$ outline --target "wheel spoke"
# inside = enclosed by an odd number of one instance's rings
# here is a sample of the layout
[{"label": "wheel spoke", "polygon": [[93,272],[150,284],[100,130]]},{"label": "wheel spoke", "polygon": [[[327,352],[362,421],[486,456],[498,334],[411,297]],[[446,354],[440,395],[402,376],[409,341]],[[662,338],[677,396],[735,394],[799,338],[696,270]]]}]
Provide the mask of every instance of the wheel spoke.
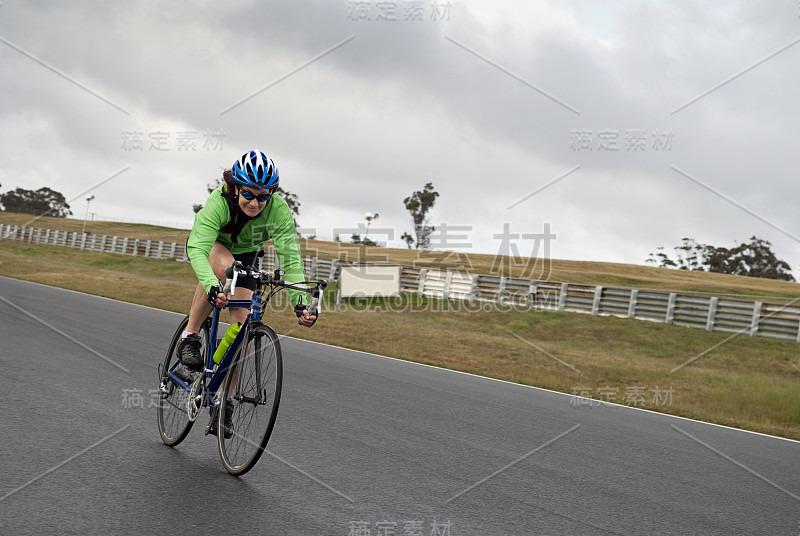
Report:
[{"label": "wheel spoke", "polygon": [[282,373],[281,353],[277,337],[271,329],[262,324],[251,329],[247,339],[247,343],[240,352],[235,371],[231,371],[226,379],[224,392],[230,392],[229,387],[236,377],[232,399],[223,401],[223,411],[227,404],[233,404],[233,436],[229,439],[219,436],[220,451],[223,463],[228,471],[235,474],[242,474],[247,471],[256,463],[268,441],[276,418],[280,396]]},{"label": "wheel spoke", "polygon": [[[167,373],[179,359],[177,349],[181,334],[188,322],[187,316],[177,329],[164,362],[159,369],[159,383],[160,399],[157,410],[159,431],[163,442],[170,446],[175,446],[183,440],[191,429],[193,423],[187,410],[190,393],[171,379]],[[204,323],[200,333],[202,342],[201,352],[204,357],[208,349],[209,336],[207,323]]]}]

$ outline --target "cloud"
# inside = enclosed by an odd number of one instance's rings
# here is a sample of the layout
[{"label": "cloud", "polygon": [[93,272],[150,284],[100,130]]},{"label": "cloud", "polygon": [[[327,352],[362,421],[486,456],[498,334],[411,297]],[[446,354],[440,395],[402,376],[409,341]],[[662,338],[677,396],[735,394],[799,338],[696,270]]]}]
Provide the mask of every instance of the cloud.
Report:
[{"label": "cloud", "polygon": [[[113,5],[94,1],[1,6],[0,37],[53,67],[48,69],[10,46],[0,43],[0,91],[3,97],[0,172],[4,188],[46,184],[68,196],[128,165],[131,170],[99,189],[92,210],[121,218],[192,221],[191,203],[203,202],[206,186],[246,148],[261,147],[277,160],[285,187],[301,196],[301,224],[328,238],[334,229],[354,228],[368,211],[381,213],[380,224],[400,234],[411,226],[401,200],[430,181],[440,193],[433,220],[472,226],[470,240],[478,252],[495,253],[504,222],[523,233],[539,232],[547,221],[559,235],[553,254],[564,258],[641,263],[658,246],[672,247],[687,235],[705,243],[728,245],[756,234],[773,242],[778,256],[798,265],[800,245],[774,228],[798,228],[795,136],[800,118],[796,93],[800,44],[789,47],[740,76],[733,77],[798,38],[797,7],[777,4],[683,2],[679,4],[628,2],[609,5],[551,2],[452,2],[447,20],[436,19],[428,2],[420,17],[405,20],[404,3],[395,2],[394,22],[368,1],[369,20],[355,20],[354,3],[322,1],[246,3],[229,6],[209,1]],[[577,166],[579,170],[509,210],[511,204]],[[142,150],[126,150],[124,139],[129,132],[141,133]],[[675,165],[717,190],[719,196],[673,171]],[[724,200],[725,195],[774,223],[772,227]],[[78,83],[127,110],[126,114],[81,88]],[[719,84],[716,90],[679,111],[672,111]],[[611,136],[617,141],[614,151],[599,146]],[[150,146],[166,134],[166,151]],[[589,137],[585,147],[575,142],[578,131]],[[195,147],[180,147],[193,132]],[[217,136],[217,145],[207,146],[209,134]]]}]

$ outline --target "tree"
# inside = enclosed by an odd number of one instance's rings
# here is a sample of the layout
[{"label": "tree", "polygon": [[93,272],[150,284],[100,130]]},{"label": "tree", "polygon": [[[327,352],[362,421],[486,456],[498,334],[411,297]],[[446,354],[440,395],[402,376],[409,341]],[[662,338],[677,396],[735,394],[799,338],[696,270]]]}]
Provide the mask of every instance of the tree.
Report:
[{"label": "tree", "polygon": [[66,200],[62,194],[47,187],[43,187],[35,191],[18,188],[0,195],[0,205],[2,205],[4,211],[43,216],[50,216],[64,218],[72,214],[70,207]]},{"label": "tree", "polygon": [[436,229],[429,225],[428,213],[434,205],[439,193],[435,191],[433,186],[430,182],[426,184],[422,190],[414,192],[411,196],[404,199],[403,203],[411,215],[414,225],[415,241],[407,232],[400,238],[406,241],[410,248],[413,240],[416,249],[427,249],[430,245],[430,235]]},{"label": "tree", "polygon": [[730,265],[733,269],[731,273],[753,277],[765,278],[791,281],[795,280],[791,273],[791,268],[788,263],[777,258],[772,251],[770,242],[753,236],[750,243],[742,244],[730,251]]},{"label": "tree", "polygon": [[414,237],[409,234],[408,232],[404,232],[401,236],[401,240],[403,240],[407,245],[408,249],[412,249],[414,242]]},{"label": "tree", "polygon": [[367,237],[361,237],[361,235],[354,233],[351,237],[351,242],[354,244],[369,246],[379,246],[376,242],[371,239]]},{"label": "tree", "polygon": [[662,247],[657,248],[659,252],[655,254],[651,253],[646,261],[664,267],[674,267],[679,269],[705,271],[728,274],[791,281],[795,281],[789,264],[779,258],[771,251],[771,242],[752,236],[749,243],[743,243],[733,248],[717,247],[709,245],[698,244],[694,239],[684,237],[682,245],[674,248],[677,256],[675,261],[665,254]]}]

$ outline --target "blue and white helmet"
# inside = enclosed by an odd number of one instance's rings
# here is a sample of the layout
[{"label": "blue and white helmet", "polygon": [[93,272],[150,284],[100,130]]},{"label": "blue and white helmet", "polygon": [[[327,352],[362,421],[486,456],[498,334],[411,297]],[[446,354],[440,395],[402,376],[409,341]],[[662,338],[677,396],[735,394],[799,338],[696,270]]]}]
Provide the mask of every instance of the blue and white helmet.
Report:
[{"label": "blue and white helmet", "polygon": [[266,156],[263,152],[259,151],[251,150],[240,157],[233,165],[231,171],[234,182],[241,185],[256,189],[263,189],[277,187],[279,184],[279,172],[272,159]]}]

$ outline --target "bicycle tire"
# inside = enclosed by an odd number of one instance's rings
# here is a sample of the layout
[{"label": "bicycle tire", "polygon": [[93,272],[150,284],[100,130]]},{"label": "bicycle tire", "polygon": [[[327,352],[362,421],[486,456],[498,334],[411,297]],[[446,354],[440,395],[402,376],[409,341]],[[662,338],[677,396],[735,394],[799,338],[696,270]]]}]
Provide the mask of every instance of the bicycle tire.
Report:
[{"label": "bicycle tire", "polygon": [[248,329],[245,340],[238,350],[235,365],[229,369],[222,389],[223,394],[231,393],[232,398],[228,400],[227,396],[222,396],[216,429],[222,432],[227,405],[233,404],[233,436],[225,439],[224,433],[217,433],[220,454],[225,470],[234,475],[242,475],[251,469],[261,457],[272,433],[276,419],[280,400],[282,384],[282,355],[278,337],[270,327],[259,324]]},{"label": "bicycle tire", "polygon": [[[168,372],[175,362],[179,360],[177,350],[181,335],[188,323],[188,316],[181,322],[172,339],[164,361],[159,367],[158,375],[159,379],[159,396],[157,408],[157,417],[160,436],[163,442],[170,447],[178,446],[186,437],[194,424],[189,418],[187,411],[187,402],[189,393],[176,383],[169,377]],[[202,342],[201,353],[204,360],[209,346],[209,335],[208,324],[204,322],[200,332]]]}]

